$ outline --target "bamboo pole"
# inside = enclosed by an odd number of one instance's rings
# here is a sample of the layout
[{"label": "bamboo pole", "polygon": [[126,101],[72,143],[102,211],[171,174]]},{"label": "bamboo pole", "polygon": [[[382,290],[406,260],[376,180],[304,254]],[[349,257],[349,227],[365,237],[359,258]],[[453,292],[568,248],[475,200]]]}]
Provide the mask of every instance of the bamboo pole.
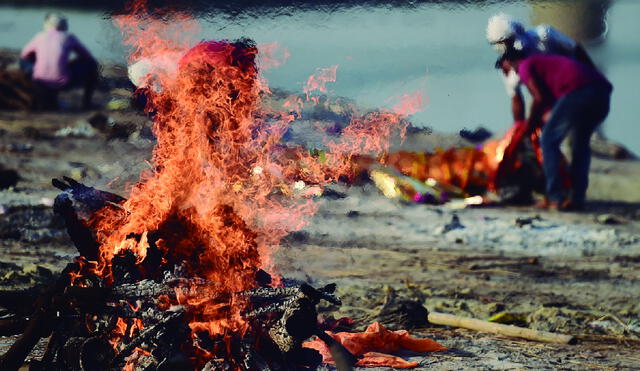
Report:
[{"label": "bamboo pole", "polygon": [[489,322],[477,319],[452,315],[443,313],[432,312],[428,314],[428,322],[433,324],[464,328],[478,331],[519,338],[548,343],[561,344],[572,344],[576,342],[573,336],[529,329],[515,326]]}]

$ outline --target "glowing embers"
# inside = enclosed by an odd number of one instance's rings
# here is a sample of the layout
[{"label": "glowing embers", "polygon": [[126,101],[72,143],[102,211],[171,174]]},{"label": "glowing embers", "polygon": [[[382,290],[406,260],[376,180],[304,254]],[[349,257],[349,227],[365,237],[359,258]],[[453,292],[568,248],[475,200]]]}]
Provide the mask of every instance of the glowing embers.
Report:
[{"label": "glowing embers", "polygon": [[[66,313],[75,313],[66,320],[65,325],[55,329],[52,338],[57,340],[48,346],[55,351],[47,365],[70,369],[121,368],[133,370],[176,369],[236,369],[251,370],[316,368],[323,358],[315,351],[303,348],[301,344],[315,334],[324,337],[317,321],[316,305],[323,299],[334,305],[341,305],[340,300],[333,295],[335,284],[316,289],[305,284],[280,288],[269,287],[271,277],[263,271],[256,272],[252,280],[260,288],[222,295],[218,283],[190,277],[184,265],[173,267],[173,273],[165,269],[162,281],[144,279],[129,283],[116,283],[110,286],[102,286],[100,278],[94,277],[92,287],[68,287],[57,303],[64,303]],[[215,319],[228,312],[233,302],[245,303],[241,316],[246,325],[244,329],[217,335],[218,329],[209,329]],[[63,349],[77,343],[83,348],[81,358],[69,358],[55,353],[61,345]],[[339,348],[336,356],[351,357],[345,349]],[[114,265],[124,264],[114,259]],[[124,275],[130,280],[134,275]]]}]

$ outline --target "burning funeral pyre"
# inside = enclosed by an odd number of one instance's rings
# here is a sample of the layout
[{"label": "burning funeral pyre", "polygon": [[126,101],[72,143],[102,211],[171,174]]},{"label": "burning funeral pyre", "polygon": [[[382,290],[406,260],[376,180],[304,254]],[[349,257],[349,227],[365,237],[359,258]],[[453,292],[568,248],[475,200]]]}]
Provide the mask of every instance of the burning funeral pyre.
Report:
[{"label": "burning funeral pyre", "polygon": [[198,25],[186,15],[175,13],[152,17],[142,5],[134,5],[128,14],[114,17],[132,50],[131,61],[172,59],[181,55],[176,68],[150,70],[142,93],[147,101],[146,110],[152,116],[157,143],[149,170],[142,173],[126,198],[89,187],[67,178],[52,183],[64,191],[56,200],[55,211],[64,217],[70,235],[80,256],[63,271],[59,280],[38,300],[38,309],[17,341],[1,360],[0,369],[18,368],[40,338],[51,336],[40,366],[45,369],[134,369],[138,370],[209,369],[303,369],[316,367],[322,359],[317,351],[300,346],[314,334],[329,344],[337,364],[352,364],[354,359],[348,352],[318,328],[316,306],[321,299],[339,306],[332,284],[318,289],[305,284],[292,284],[278,276],[270,259],[281,238],[303,226],[316,209],[308,191],[353,175],[352,153],[379,155],[388,149],[387,137],[406,128],[403,116],[415,108],[413,104],[401,104],[396,111],[375,112],[353,118],[338,140],[326,143],[328,150],[321,158],[304,148],[280,145],[280,139],[295,117],[291,112],[266,110],[259,103],[269,91],[256,66],[258,48],[249,40],[189,43]]},{"label": "burning funeral pyre", "polygon": [[[384,195],[390,198],[398,198],[408,202],[439,204],[449,202],[455,199],[462,201],[462,206],[499,202],[510,204],[531,204],[533,200],[533,192],[544,193],[544,174],[542,168],[542,151],[540,145],[541,128],[530,132],[524,122],[517,122],[498,140],[490,140],[477,148],[471,147],[438,149],[434,152],[415,152],[401,151],[385,154],[382,158],[358,157],[356,161],[359,167],[367,170],[371,178]],[[562,156],[561,165],[561,174],[564,188],[568,190],[571,186],[566,159]]]}]

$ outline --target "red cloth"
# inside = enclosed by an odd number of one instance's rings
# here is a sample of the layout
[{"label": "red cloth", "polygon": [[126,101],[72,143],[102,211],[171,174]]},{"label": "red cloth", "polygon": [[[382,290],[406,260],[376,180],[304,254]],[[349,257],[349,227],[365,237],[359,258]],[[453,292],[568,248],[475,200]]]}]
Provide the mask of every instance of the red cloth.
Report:
[{"label": "red cloth", "polygon": [[233,47],[230,43],[223,41],[203,41],[193,47],[180,59],[179,64],[180,67],[186,66],[190,63],[207,64],[214,66],[222,64],[229,65],[231,64],[231,55]]},{"label": "red cloth", "polygon": [[525,85],[531,78],[534,73],[548,89],[556,100],[573,91],[592,84],[602,84],[610,87],[611,85],[607,79],[597,70],[581,63],[572,58],[558,55],[548,54],[535,54],[523,60],[518,65],[518,74]]},{"label": "red cloth", "polygon": [[179,62],[179,66],[182,68],[192,63],[199,64],[207,64],[213,66],[225,65],[238,67],[244,72],[256,74],[257,70],[255,62],[255,57],[257,53],[256,47],[248,44],[237,43],[231,43],[227,41],[203,41],[193,47],[183,56]]},{"label": "red cloth", "polygon": [[[444,351],[448,349],[440,344],[430,339],[423,339],[411,337],[406,330],[390,331],[385,328],[378,322],[374,322],[363,332],[356,333],[342,332],[333,334],[329,331],[325,332],[339,342],[354,355],[359,356],[359,360],[356,365],[366,367],[381,366],[397,368],[410,368],[418,366],[417,362],[406,361],[400,357],[388,354],[400,350],[406,350],[418,352]],[[324,342],[318,339],[303,343],[305,347],[316,349],[322,354],[324,363],[334,363],[328,348]]]}]

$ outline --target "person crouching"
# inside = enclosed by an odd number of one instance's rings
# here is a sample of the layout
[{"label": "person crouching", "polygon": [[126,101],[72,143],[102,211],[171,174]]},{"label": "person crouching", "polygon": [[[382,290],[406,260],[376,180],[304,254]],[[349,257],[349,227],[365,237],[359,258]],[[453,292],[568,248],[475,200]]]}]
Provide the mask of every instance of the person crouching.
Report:
[{"label": "person crouching", "polygon": [[[533,99],[526,123],[530,131],[542,126],[541,144],[543,156],[543,165],[546,181],[546,192],[547,200],[538,207],[566,210],[581,210],[584,206],[587,187],[591,155],[590,148],[590,139],[595,130],[605,119],[609,113],[612,85],[601,73],[594,68],[569,57],[550,54],[535,54],[528,56],[520,50],[508,49],[502,58],[505,63],[515,70],[530,92]],[[570,175],[572,183],[571,195],[566,195],[562,184],[560,171],[561,155],[560,146],[564,138],[572,132]],[[549,120],[544,124],[543,115],[550,109]]]},{"label": "person crouching", "polygon": [[[76,87],[84,87],[82,106],[85,110],[90,108],[92,98],[98,79],[98,67],[97,63],[91,54],[81,42],[72,34],[68,32],[68,21],[62,14],[50,13],[45,16],[44,30],[36,35],[23,49],[21,53],[21,67],[31,73],[31,79],[46,92],[47,102],[44,103],[45,108],[57,108],[57,91],[70,89]],[[72,61],[70,57],[72,52],[77,55]]]}]

